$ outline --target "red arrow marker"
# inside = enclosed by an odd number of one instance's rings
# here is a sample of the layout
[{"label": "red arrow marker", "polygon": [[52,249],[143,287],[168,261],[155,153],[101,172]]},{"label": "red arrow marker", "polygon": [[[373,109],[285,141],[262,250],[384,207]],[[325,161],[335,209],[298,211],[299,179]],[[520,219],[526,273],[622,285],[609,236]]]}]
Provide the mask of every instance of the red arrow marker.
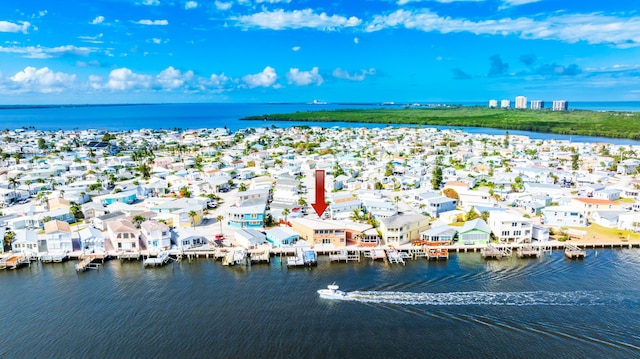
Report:
[{"label": "red arrow marker", "polygon": [[315,183],[316,187],[315,192],[315,203],[311,204],[318,216],[321,217],[328,206],[325,202],[325,170],[315,170]]}]

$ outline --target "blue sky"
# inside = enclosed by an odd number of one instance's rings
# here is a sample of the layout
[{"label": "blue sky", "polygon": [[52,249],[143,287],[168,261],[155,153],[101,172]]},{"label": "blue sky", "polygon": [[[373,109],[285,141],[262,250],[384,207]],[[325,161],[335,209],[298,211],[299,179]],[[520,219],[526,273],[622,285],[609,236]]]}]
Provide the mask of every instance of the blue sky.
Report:
[{"label": "blue sky", "polygon": [[530,99],[582,101],[611,101],[640,100],[640,18],[635,1],[481,0],[361,0],[341,1],[287,0],[95,0],[85,1],[3,0],[0,4],[0,104],[177,102],[306,102],[314,100],[336,102],[457,102],[509,98],[524,94]]}]

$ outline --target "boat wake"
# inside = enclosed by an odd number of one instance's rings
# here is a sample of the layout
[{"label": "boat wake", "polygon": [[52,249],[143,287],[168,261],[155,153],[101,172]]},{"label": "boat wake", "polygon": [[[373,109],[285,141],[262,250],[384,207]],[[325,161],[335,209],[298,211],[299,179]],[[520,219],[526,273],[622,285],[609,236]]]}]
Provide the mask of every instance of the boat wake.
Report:
[{"label": "boat wake", "polygon": [[571,306],[585,306],[604,305],[623,300],[608,293],[593,291],[552,292],[546,291],[516,292],[460,292],[438,293],[422,293],[379,291],[356,291],[348,293],[347,300],[366,303],[379,303],[409,305],[429,305],[440,306],[473,305],[514,306],[526,306],[543,305],[560,306],[564,305]]}]

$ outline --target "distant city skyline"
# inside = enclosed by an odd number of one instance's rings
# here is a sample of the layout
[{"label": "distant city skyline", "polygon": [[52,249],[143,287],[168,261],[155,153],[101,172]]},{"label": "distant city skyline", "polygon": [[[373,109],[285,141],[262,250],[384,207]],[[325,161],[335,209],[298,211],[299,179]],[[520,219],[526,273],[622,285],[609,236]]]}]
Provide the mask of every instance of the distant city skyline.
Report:
[{"label": "distant city skyline", "polygon": [[545,0],[384,0],[327,2],[314,0],[221,0],[213,1],[181,0],[107,0],[55,2],[6,0],[0,3],[0,104],[211,102],[364,102],[429,103],[482,102],[526,96],[529,100],[608,101],[640,101],[640,17],[633,2],[619,0],[568,2]]}]

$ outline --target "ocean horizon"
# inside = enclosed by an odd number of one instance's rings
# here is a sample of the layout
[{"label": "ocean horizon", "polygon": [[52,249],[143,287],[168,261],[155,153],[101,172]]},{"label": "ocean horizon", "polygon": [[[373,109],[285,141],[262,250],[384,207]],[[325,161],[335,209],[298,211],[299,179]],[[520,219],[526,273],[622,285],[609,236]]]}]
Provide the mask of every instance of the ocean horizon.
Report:
[{"label": "ocean horizon", "polygon": [[[384,124],[341,122],[252,121],[239,121],[241,117],[325,110],[376,108],[401,108],[410,104],[354,103],[341,104],[335,103],[317,104],[309,103],[175,103],[173,104],[119,104],[97,105],[58,105],[0,106],[0,129],[31,128],[46,131],[95,129],[109,131],[124,131],[144,129],[164,130],[172,129],[226,128],[232,131],[254,127],[289,127],[302,125],[325,127],[360,127],[377,128],[389,126]],[[640,145],[640,141],[627,139],[585,136],[566,135],[525,131],[509,130],[509,134],[527,136],[533,139],[545,140],[549,139],[564,140],[575,142],[600,142],[621,145]],[[640,111],[640,101],[619,102],[578,102],[569,104],[569,109],[597,111]],[[508,130],[502,129],[455,126],[444,126],[428,125],[432,128],[461,130],[470,133],[479,133],[493,135],[503,135]],[[441,105],[488,106],[488,102],[478,103],[474,102],[460,103],[450,103],[430,104],[434,106]],[[392,126],[408,127],[401,124],[388,124]]]}]

